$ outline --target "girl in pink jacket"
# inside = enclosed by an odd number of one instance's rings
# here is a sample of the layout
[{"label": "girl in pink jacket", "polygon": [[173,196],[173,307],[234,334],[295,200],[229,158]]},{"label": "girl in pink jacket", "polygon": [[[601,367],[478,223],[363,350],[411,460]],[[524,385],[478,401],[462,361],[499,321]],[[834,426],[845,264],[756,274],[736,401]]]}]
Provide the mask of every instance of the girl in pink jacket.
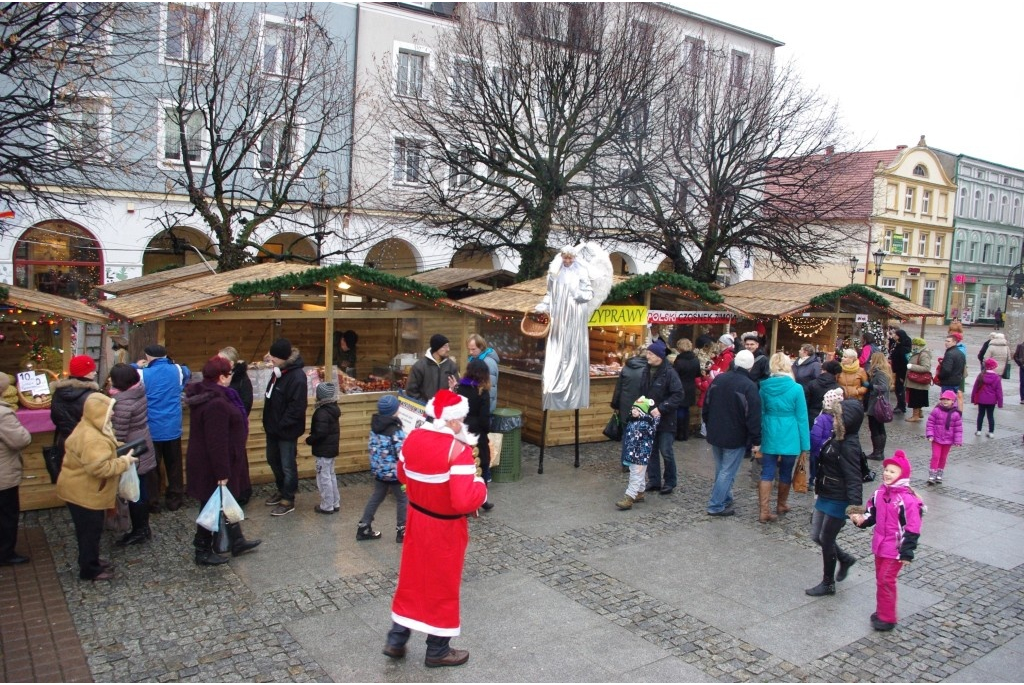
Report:
[{"label": "girl in pink jacket", "polygon": [[976,377],[971,396],[972,403],[978,406],[977,429],[975,435],[980,437],[982,433],[983,419],[987,416],[989,429],[986,436],[992,438],[994,434],[994,410],[996,406],[1003,408],[1002,378],[996,369],[998,362],[992,358],[984,359],[984,371]]},{"label": "girl in pink jacket", "polygon": [[876,574],[876,612],[870,616],[872,627],[879,631],[890,631],[897,625],[897,577],[903,566],[913,560],[920,532],[923,504],[909,485],[911,468],[903,450],[896,450],[894,456],[883,461],[882,485],[867,502],[865,514],[854,513],[850,515],[852,522],[860,528],[875,526],[872,542]]},{"label": "girl in pink jacket", "polygon": [[941,394],[939,404],[929,415],[926,431],[926,435],[932,446],[932,453],[927,484],[930,486],[943,483],[943,474],[949,452],[952,446],[962,446],[963,429],[962,424],[962,416],[956,405],[956,393],[948,389]]}]

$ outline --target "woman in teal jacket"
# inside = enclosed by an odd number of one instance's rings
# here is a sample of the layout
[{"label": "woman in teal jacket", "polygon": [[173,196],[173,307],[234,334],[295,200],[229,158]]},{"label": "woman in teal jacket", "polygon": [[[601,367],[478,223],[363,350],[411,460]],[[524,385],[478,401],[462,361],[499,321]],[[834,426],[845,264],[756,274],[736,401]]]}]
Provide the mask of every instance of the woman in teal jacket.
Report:
[{"label": "woman in teal jacket", "polygon": [[769,362],[770,377],[761,381],[759,390],[762,404],[761,479],[759,485],[759,522],[764,523],[776,520],[777,516],[770,512],[770,498],[772,486],[777,471],[779,480],[776,512],[779,516],[789,511],[787,504],[795,463],[800,453],[810,451],[810,441],[806,400],[802,387],[793,378],[791,371],[792,362],[786,354],[780,352],[773,355]]}]

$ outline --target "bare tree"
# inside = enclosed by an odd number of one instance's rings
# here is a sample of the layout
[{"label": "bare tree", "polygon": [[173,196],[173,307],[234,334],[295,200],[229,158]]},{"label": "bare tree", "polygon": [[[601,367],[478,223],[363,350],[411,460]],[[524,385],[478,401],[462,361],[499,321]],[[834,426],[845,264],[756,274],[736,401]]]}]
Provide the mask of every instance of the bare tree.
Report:
[{"label": "bare tree", "polygon": [[757,255],[785,272],[820,262],[834,253],[836,241],[858,230],[850,221],[855,209],[873,192],[869,184],[850,184],[854,155],[834,105],[816,91],[806,89],[791,65],[777,66],[770,57],[759,58],[690,39],[664,67],[681,76],[648,108],[635,110],[631,124],[616,141],[621,165],[603,170],[606,182],[601,204],[609,213],[605,225],[622,227],[616,236],[623,242],[641,246],[670,258],[675,271],[705,282],[714,281],[721,261],[739,255]]},{"label": "bare tree", "polygon": [[112,187],[131,169],[133,151],[128,144],[137,132],[137,119],[112,116],[113,104],[134,81],[124,68],[137,54],[146,34],[138,20],[142,7],[117,3],[29,3],[11,2],[0,4],[0,201],[10,206],[83,202],[67,191],[85,188]]},{"label": "bare tree", "polygon": [[169,194],[187,194],[190,212],[170,212],[161,220],[170,227],[188,215],[198,215],[210,229],[219,250],[219,270],[237,269],[252,259],[252,249],[261,250],[256,231],[262,227],[295,229],[322,242],[325,220],[309,222],[313,207],[337,216],[351,199],[346,196],[352,139],[353,73],[344,41],[328,32],[324,7],[312,4],[286,4],[286,16],[270,20],[263,5],[220,3],[212,5],[176,5],[168,9],[166,53],[168,63],[162,119],[164,125],[160,164]]},{"label": "bare tree", "polygon": [[394,159],[392,201],[408,216],[436,227],[439,236],[455,245],[517,253],[521,259],[518,277],[525,280],[542,274],[547,264],[549,237],[555,229],[582,238],[594,228],[577,222],[580,207],[588,206],[596,189],[594,169],[599,166],[635,103],[656,97],[664,76],[655,66],[671,46],[648,4],[551,3],[498,3],[494,15],[484,18],[464,4],[456,25],[440,35],[432,55],[436,78],[429,82],[415,55],[396,55],[379,70],[380,91],[387,94],[391,128],[398,134],[388,155]]}]

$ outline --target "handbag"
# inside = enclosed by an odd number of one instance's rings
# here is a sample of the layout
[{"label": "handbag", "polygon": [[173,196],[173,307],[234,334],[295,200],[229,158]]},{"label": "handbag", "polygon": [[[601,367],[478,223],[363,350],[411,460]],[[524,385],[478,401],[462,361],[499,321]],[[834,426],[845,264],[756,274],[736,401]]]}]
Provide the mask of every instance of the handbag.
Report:
[{"label": "handbag", "polygon": [[922,385],[930,385],[933,379],[932,374],[926,371],[907,371],[907,380],[914,383]]},{"label": "handbag", "polygon": [[892,421],[894,417],[893,409],[886,395],[887,394],[880,394],[876,397],[873,409],[874,418],[881,423],[887,423]]},{"label": "handbag", "polygon": [[808,453],[802,452],[799,457],[794,468],[791,487],[795,492],[804,493],[808,493]]},{"label": "handbag", "polygon": [[609,440],[616,441],[621,441],[623,436],[623,427],[618,412],[613,412],[602,432]]},{"label": "handbag", "polygon": [[214,534],[213,551],[217,554],[224,554],[228,552],[231,547],[228,529],[229,523],[223,509],[219,515],[219,524],[218,529]]},{"label": "handbag", "polygon": [[64,451],[55,441],[53,445],[42,447],[42,453],[45,467],[50,477],[51,484],[55,484],[61,471],[64,454]]}]

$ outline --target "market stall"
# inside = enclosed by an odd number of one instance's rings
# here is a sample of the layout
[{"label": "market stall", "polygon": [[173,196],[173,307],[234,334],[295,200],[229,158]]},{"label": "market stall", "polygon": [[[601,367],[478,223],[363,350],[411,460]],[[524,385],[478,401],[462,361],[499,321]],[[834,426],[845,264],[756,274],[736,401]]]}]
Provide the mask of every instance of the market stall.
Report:
[{"label": "market stall", "polygon": [[[736,315],[709,286],[677,274],[658,272],[634,277],[616,276],[610,293],[603,306],[596,311],[589,322],[590,380],[590,407],[579,410],[579,443],[604,441],[603,429],[608,419],[613,392],[623,360],[633,355],[638,347],[646,344],[651,334],[668,337],[680,333],[692,335],[726,328]],[[574,410],[550,411],[545,427],[542,403],[542,374],[545,340],[525,334],[522,329],[523,318],[546,294],[546,278],[538,278],[465,299],[461,303],[488,310],[501,317],[480,322],[480,332],[501,356],[498,404],[523,411],[523,439],[543,447],[576,443]]]}]

